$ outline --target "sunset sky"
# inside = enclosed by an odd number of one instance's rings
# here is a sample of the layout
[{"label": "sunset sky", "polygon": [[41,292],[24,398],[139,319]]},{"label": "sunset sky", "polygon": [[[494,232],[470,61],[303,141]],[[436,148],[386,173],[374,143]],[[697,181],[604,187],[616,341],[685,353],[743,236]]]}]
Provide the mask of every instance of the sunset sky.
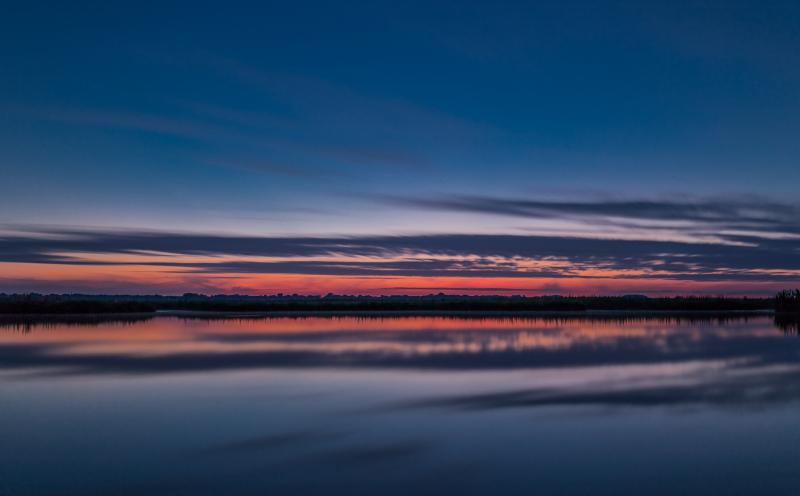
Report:
[{"label": "sunset sky", "polygon": [[787,1],[399,2],[228,2],[223,11],[206,2],[30,2],[4,8],[0,14],[0,292],[347,294],[686,294],[766,295],[800,283],[800,3]]}]

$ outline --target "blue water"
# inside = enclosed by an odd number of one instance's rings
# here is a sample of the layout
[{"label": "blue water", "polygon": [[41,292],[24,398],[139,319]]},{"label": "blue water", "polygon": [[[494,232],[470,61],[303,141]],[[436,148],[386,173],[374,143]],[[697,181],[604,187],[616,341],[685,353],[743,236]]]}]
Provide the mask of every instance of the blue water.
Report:
[{"label": "blue water", "polygon": [[170,317],[123,321],[85,321],[39,324],[0,323],[0,495],[410,494],[726,494],[800,494],[800,338],[776,326],[770,316],[743,319],[554,319],[360,318],[182,319]]}]

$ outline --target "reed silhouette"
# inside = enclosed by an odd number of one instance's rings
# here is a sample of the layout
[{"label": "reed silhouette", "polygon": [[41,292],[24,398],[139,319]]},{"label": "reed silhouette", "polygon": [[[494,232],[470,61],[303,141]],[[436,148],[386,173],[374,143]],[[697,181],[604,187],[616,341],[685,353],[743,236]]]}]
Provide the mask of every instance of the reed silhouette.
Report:
[{"label": "reed silhouette", "polygon": [[800,314],[800,289],[796,289],[794,290],[785,290],[777,294],[775,298],[775,311],[778,313],[793,313]]}]

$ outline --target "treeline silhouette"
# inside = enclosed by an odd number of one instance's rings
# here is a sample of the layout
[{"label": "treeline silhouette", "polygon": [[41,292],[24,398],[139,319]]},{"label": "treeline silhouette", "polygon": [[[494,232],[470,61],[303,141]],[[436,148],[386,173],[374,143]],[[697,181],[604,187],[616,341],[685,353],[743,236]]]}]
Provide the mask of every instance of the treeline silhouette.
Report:
[{"label": "treeline silhouette", "polygon": [[324,296],[282,295],[249,296],[245,295],[219,295],[211,296],[189,293],[179,296],[147,295],[20,294],[0,294],[0,314],[76,314],[99,313],[150,313],[158,310],[232,312],[353,312],[396,311],[404,312],[423,311],[466,312],[549,312],[600,310],[605,311],[749,311],[778,309],[778,301],[782,308],[797,308],[800,292],[783,292],[775,298],[741,298],[684,296],[664,298],[652,298],[640,295],[563,297],[559,296],[474,296],[438,294],[422,296],[357,296],[328,294]]},{"label": "treeline silhouette", "polygon": [[158,308],[147,301],[124,297],[111,298],[95,297],[88,295],[42,295],[36,294],[10,295],[0,294],[0,314],[81,314],[104,313],[142,313],[153,312]]}]

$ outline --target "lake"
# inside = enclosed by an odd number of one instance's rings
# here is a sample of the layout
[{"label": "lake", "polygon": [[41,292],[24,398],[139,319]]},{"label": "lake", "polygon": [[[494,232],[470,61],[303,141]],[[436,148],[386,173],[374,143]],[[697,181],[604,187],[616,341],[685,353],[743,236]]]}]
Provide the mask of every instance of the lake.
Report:
[{"label": "lake", "polygon": [[42,322],[0,321],[0,495],[25,495],[450,494],[590,495],[607,494],[800,494],[800,341],[791,325],[778,326],[771,315],[722,318],[631,317],[288,317],[270,318],[128,317],[116,320],[101,317]]}]

